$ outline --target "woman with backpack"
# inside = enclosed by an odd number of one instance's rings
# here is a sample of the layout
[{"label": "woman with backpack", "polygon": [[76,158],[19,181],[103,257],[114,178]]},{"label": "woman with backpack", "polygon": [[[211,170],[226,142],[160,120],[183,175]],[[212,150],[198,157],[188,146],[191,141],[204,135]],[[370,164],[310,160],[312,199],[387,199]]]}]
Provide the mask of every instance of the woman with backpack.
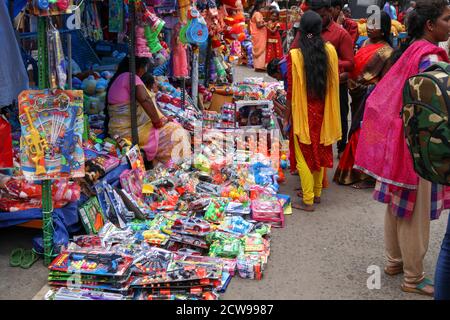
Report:
[{"label": "woman with backpack", "polygon": [[322,29],[322,18],[315,11],[306,11],[303,16],[300,23],[300,33],[298,49],[292,49],[288,56],[288,92],[287,97],[289,101],[284,124],[291,123],[294,139],[294,150],[290,150],[295,154],[297,167],[301,180],[303,199],[302,204],[293,204],[294,208],[306,211],[314,211],[314,203],[320,203],[323,177],[325,167],[333,168],[332,144],[340,140],[342,136],[339,100],[339,81],[338,58],[335,48],[329,43],[325,43],[321,35]]},{"label": "woman with backpack", "polygon": [[[395,64],[379,83],[368,99],[361,129],[361,135],[356,152],[355,167],[377,179],[374,197],[379,201],[387,204],[385,219],[385,246],[387,262],[385,268],[385,273],[392,276],[403,273],[404,281],[401,287],[403,291],[433,296],[434,290],[432,282],[424,276],[423,260],[427,251],[429,242],[430,220],[437,219],[449,203],[445,203],[445,189],[420,178],[414,171],[413,161],[406,144],[403,127],[403,122],[400,114],[403,104],[402,89],[408,78],[423,71],[435,62],[442,61],[449,62],[448,55],[437,43],[448,40],[450,29],[450,8],[447,0],[417,0],[415,9],[409,17],[409,44],[393,55]],[[420,86],[417,90],[423,90]]]}]

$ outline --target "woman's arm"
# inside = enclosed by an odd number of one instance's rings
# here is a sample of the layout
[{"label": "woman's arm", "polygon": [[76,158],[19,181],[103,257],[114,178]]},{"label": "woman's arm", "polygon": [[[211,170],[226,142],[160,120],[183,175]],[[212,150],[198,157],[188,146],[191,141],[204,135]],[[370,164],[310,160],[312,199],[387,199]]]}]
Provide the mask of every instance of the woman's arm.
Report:
[{"label": "woman's arm", "polygon": [[157,109],[153,101],[149,95],[148,95],[147,91],[143,85],[139,85],[137,86],[136,87],[136,96],[137,100],[144,109],[150,118],[153,124],[156,128],[158,128],[164,125],[168,121],[166,117],[160,118]]}]

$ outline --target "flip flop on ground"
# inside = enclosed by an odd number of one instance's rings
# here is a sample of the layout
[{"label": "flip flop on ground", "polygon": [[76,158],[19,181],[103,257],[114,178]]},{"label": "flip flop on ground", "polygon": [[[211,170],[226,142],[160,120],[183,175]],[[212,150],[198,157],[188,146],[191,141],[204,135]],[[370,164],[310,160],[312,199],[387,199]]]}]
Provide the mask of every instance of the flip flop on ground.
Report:
[{"label": "flip flop on ground", "polygon": [[10,266],[15,267],[16,267],[20,266],[24,253],[24,249],[22,248],[17,248],[13,250],[10,255]]},{"label": "flip flop on ground", "polygon": [[25,250],[23,255],[22,260],[20,264],[20,267],[24,269],[29,269],[38,259],[39,261],[39,256],[32,250]]}]

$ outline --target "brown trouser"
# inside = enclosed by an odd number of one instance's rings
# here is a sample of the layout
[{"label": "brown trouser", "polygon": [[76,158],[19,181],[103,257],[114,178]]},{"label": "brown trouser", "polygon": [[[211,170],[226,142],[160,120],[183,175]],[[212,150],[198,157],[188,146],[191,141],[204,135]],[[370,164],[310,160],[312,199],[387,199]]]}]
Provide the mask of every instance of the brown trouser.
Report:
[{"label": "brown trouser", "polygon": [[412,217],[408,219],[403,218],[399,218],[392,214],[390,206],[388,205],[385,217],[385,239],[387,266],[393,268],[400,268],[403,264],[404,277],[405,283],[412,284],[420,283],[424,278],[423,260],[428,249],[430,228],[431,192],[431,183],[420,178],[417,194],[417,198]]}]

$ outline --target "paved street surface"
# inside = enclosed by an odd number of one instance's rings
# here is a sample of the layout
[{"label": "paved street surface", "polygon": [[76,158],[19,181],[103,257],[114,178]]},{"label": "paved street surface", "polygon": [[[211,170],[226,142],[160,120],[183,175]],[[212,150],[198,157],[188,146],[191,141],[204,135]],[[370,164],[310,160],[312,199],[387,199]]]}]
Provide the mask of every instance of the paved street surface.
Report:
[{"label": "paved street surface", "polygon": [[[233,278],[226,293],[222,295],[222,299],[367,299],[430,299],[416,295],[402,293],[400,289],[402,276],[388,277],[381,272],[381,289],[369,290],[366,285],[368,277],[367,268],[373,265],[383,268],[383,221],[385,206],[372,200],[371,191],[340,186],[330,183],[330,188],[324,191],[322,202],[314,213],[296,211],[286,218],[286,227],[282,229],[275,229],[272,238],[271,255],[262,280],[245,280],[238,277]],[[0,299],[32,299],[46,283],[47,272],[40,259],[30,270],[9,267],[9,255],[12,249],[18,247],[31,248],[31,239],[39,231],[20,228],[0,229]],[[432,277],[448,217],[446,212],[441,219],[432,223],[430,245],[425,261],[425,271]],[[298,201],[293,190],[299,186],[298,177],[287,175],[287,182],[281,188],[282,193],[290,194],[293,199]],[[248,76],[263,76],[263,74],[256,74],[247,68],[239,68],[237,72],[239,79]],[[334,172],[329,169],[328,173],[330,181]]]}]

